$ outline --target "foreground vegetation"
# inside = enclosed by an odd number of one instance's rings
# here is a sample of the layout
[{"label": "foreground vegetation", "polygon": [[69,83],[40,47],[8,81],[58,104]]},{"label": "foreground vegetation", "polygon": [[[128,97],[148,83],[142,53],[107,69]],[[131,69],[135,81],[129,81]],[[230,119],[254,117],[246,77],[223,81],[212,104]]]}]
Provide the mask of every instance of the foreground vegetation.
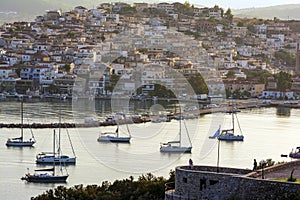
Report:
[{"label": "foreground vegetation", "polygon": [[136,182],[132,176],[127,179],[117,180],[112,183],[106,181],[102,182],[102,186],[94,185],[87,185],[89,186],[78,185],[68,188],[64,186],[59,186],[54,189],[47,190],[46,192],[36,197],[30,198],[33,200],[61,200],[65,199],[72,200],[93,200],[97,199],[106,200],[126,200],[130,199],[134,200],[136,199],[159,200],[164,200],[165,184],[169,182],[174,182],[175,178],[174,171],[170,171],[170,176],[168,180],[162,177],[156,177],[150,173],[140,176]]},{"label": "foreground vegetation", "polygon": [[[72,187],[68,188],[62,185],[57,187],[53,189],[48,190],[42,194],[36,197],[32,197],[31,200],[101,200],[140,200],[144,199],[151,200],[163,200],[165,196],[166,183],[175,182],[175,172],[171,169],[168,180],[163,177],[156,177],[150,173],[141,176],[135,181],[131,175],[129,178],[121,180],[117,180],[112,183],[106,181],[102,182],[102,186],[94,185],[89,185],[85,186],[81,185],[76,185]],[[292,193],[288,194],[284,194],[276,198],[282,200],[300,200],[300,194],[296,193]],[[270,166],[274,165],[274,161],[272,159],[268,159],[266,165],[266,166]],[[284,181],[290,181],[285,178],[284,180],[273,179],[271,180]],[[237,197],[232,197],[231,199],[240,199]],[[294,180],[298,183],[300,181]],[[291,178],[293,175],[291,172]]]}]

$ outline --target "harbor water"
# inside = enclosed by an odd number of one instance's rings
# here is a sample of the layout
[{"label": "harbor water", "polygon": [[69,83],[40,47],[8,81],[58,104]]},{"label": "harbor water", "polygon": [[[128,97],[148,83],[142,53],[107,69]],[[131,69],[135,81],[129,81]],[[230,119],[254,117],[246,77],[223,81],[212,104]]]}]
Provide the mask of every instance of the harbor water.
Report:
[{"label": "harbor water", "polygon": [[[67,166],[69,177],[65,186],[69,187],[79,184],[100,184],[104,181],[112,182],[117,179],[123,179],[132,176],[136,178],[141,175],[150,172],[156,176],[168,177],[170,170],[174,170],[177,165],[187,165],[190,157],[196,165],[210,165],[215,166],[217,162],[217,139],[208,139],[222,123],[222,126],[231,117],[227,114],[221,113],[202,115],[196,119],[185,120],[181,135],[183,145],[188,143],[188,135],[191,139],[193,147],[191,154],[174,154],[160,153],[159,148],[161,143],[178,139],[179,127],[179,121],[174,120],[170,122],[133,124],[128,125],[132,138],[130,144],[97,143],[100,132],[107,131],[115,131],[116,127],[112,126],[101,127],[61,129],[61,147],[63,154],[69,155],[73,154],[68,135],[71,139],[77,159],[76,165]],[[273,108],[263,108],[245,109],[238,113],[238,119],[244,138],[244,142],[220,142],[220,166],[252,169],[253,160],[271,159],[277,162],[282,161],[291,161],[289,157],[281,157],[281,154],[288,154],[292,149],[300,145],[300,137],[299,133],[300,127],[300,110],[296,109],[271,107]],[[28,199],[44,192],[48,189],[53,188],[58,184],[48,184],[26,183],[20,179],[27,172],[33,173],[35,169],[43,167],[35,163],[35,158],[38,153],[52,151],[52,145],[53,129],[24,129],[24,137],[29,138],[32,131],[37,141],[33,148],[14,148],[4,146],[7,138],[20,136],[20,130],[11,128],[0,128],[0,184],[1,196],[7,199]],[[86,100],[75,104],[69,101],[62,102],[24,102],[24,123],[58,123],[60,112],[62,122],[83,123],[85,117],[91,117],[103,121],[107,115],[111,114],[110,102],[106,100],[91,102]],[[0,105],[0,123],[20,123],[20,101],[3,101]],[[157,110],[158,108],[165,111],[173,111],[177,107],[169,103],[160,103],[156,104],[138,101],[128,107],[132,113]],[[120,125],[120,134],[126,134],[127,126]]]}]

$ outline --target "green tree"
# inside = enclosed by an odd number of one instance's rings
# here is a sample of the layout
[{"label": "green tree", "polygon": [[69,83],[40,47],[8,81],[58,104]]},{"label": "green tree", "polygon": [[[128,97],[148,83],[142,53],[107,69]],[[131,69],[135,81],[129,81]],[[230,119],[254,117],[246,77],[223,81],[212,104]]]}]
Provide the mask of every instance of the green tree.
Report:
[{"label": "green tree", "polygon": [[245,24],[241,21],[240,20],[237,24],[238,27],[243,27],[244,25]]},{"label": "green tree", "polygon": [[233,19],[233,15],[230,8],[229,7],[225,13],[225,15],[226,19],[227,19],[231,22]]},{"label": "green tree", "polygon": [[219,9],[221,12],[221,17],[225,16],[224,15],[224,9],[220,7],[217,5],[216,6],[215,4],[214,9]]},{"label": "green tree", "polygon": [[263,83],[266,84],[267,82],[267,78],[269,77],[273,77],[273,76],[270,72],[266,71],[249,70],[244,69],[243,71],[246,75],[248,79],[258,79],[259,83]]},{"label": "green tree", "polygon": [[235,77],[235,73],[234,70],[229,70],[226,75],[228,79],[229,78],[234,78]]},{"label": "green tree", "polygon": [[239,37],[235,37],[235,41],[237,45],[242,45],[244,43],[243,38]]},{"label": "green tree", "polygon": [[245,90],[241,93],[241,97],[250,97],[251,95],[251,93],[249,91]]},{"label": "green tree", "polygon": [[208,94],[209,90],[208,91],[208,87],[204,79],[200,73],[198,73],[192,76],[187,79],[196,94]]},{"label": "green tree", "polygon": [[63,67],[64,71],[66,72],[70,72],[71,67],[70,64],[65,64]]},{"label": "green tree", "polygon": [[286,90],[291,88],[292,82],[292,78],[291,74],[281,71],[281,72],[275,75],[275,78],[277,82],[277,89],[282,92],[282,97],[285,97],[285,92]]},{"label": "green tree", "polygon": [[89,185],[85,187],[82,185],[76,185],[72,187],[68,188],[64,186],[59,186],[53,189],[48,190],[42,194],[31,198],[33,200],[45,200],[64,199],[95,200],[93,199],[112,200],[116,200],[139,199],[148,199],[163,200],[165,195],[165,184],[169,182],[174,182],[175,179],[174,172],[170,171],[170,177],[168,180],[162,177],[156,177],[150,173],[140,176],[136,182],[132,176],[126,179],[121,180],[117,180],[112,183],[106,181],[102,182],[102,186],[94,185]]},{"label": "green tree", "polygon": [[153,91],[149,91],[148,94],[150,96],[155,96],[165,98],[174,98],[176,97],[172,91],[173,90],[168,89],[164,86],[160,84],[154,84],[154,89]]},{"label": "green tree", "polygon": [[20,77],[21,70],[22,69],[19,68],[15,69],[15,73],[19,76],[17,77]]},{"label": "green tree", "polygon": [[136,14],[137,11],[135,7],[127,6],[124,7],[123,6],[119,12],[118,11],[119,14],[128,15],[132,15]]},{"label": "green tree", "polygon": [[187,1],[185,1],[183,5],[188,8],[191,8],[191,4]]},{"label": "green tree", "polygon": [[274,55],[276,59],[277,59],[282,63],[288,66],[289,67],[294,67],[296,63],[295,62],[296,59],[294,55],[290,53],[283,50],[280,50],[274,53],[276,54]]},{"label": "green tree", "polygon": [[105,90],[108,91],[112,92],[114,89],[114,88],[119,80],[121,76],[116,74],[111,74],[110,76],[109,83],[105,85]]},{"label": "green tree", "polygon": [[235,99],[239,99],[242,95],[241,91],[238,89],[237,89],[232,93],[232,97]]},{"label": "green tree", "polygon": [[178,10],[175,10],[181,14],[192,16],[193,14],[193,5],[192,5],[187,1],[185,1],[182,5],[177,7],[176,9]]},{"label": "green tree", "polygon": [[231,92],[229,88],[226,88],[225,90],[226,94],[226,98],[228,98],[232,96]]},{"label": "green tree", "polygon": [[247,27],[248,31],[253,32],[251,33],[256,33],[256,30],[253,24],[249,24]]},{"label": "green tree", "polygon": [[74,37],[75,36],[75,32],[71,31],[69,31],[68,33],[67,31],[66,37]]},{"label": "green tree", "polygon": [[100,39],[101,39],[102,42],[104,42],[106,38],[105,38],[104,34],[102,34]]}]

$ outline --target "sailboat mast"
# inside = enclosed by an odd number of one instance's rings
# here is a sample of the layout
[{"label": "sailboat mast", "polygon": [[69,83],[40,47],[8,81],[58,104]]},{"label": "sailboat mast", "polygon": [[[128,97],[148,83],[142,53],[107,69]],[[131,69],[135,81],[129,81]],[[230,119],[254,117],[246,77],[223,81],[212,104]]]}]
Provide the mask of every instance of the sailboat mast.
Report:
[{"label": "sailboat mast", "polygon": [[61,139],[61,103],[59,106],[59,126],[58,141],[58,152],[57,153],[59,158],[61,150],[60,148],[62,147],[60,147]]},{"label": "sailboat mast", "polygon": [[232,132],[234,133],[235,128],[234,125],[234,114],[235,110],[234,112],[233,100],[232,103],[232,124],[233,128]]},{"label": "sailboat mast", "polygon": [[179,118],[179,146],[181,146],[181,127],[182,129],[181,124],[182,116],[181,111],[181,107],[179,106],[180,117]]},{"label": "sailboat mast", "polygon": [[21,139],[23,143],[23,97],[21,100]]},{"label": "sailboat mast", "polygon": [[234,110],[232,110],[232,118],[233,130],[233,134],[235,129],[234,126]]},{"label": "sailboat mast", "polygon": [[116,137],[119,137],[119,123],[117,121],[117,128],[116,133]]},{"label": "sailboat mast", "polygon": [[56,136],[55,131],[54,129],[53,138],[53,153],[55,156],[55,140]]},{"label": "sailboat mast", "polygon": [[[55,144],[56,134],[54,129],[53,138],[53,155],[55,158]],[[53,159],[53,176],[55,173],[55,163]]]}]

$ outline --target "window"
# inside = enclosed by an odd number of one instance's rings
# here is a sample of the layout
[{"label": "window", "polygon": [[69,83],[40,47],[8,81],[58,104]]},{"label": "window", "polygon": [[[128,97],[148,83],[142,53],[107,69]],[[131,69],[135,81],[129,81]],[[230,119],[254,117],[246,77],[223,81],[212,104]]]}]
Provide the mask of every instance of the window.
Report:
[{"label": "window", "polygon": [[203,191],[201,190],[206,189],[206,179],[200,179],[200,191]]}]

